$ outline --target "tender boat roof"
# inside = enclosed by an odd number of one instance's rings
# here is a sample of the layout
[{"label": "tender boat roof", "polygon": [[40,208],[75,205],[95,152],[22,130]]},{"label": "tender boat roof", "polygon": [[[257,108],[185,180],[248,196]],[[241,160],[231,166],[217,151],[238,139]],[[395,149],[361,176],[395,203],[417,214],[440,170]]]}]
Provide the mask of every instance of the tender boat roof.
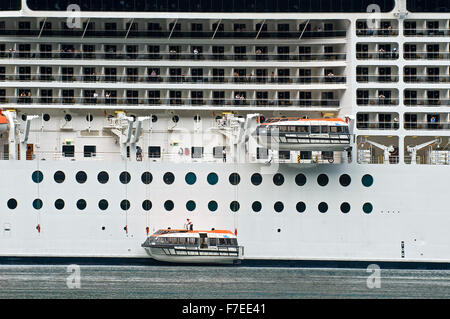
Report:
[{"label": "tender boat roof", "polygon": [[175,234],[196,235],[202,233],[214,234],[219,235],[223,235],[236,236],[231,231],[227,230],[196,230],[176,229],[163,229],[159,230],[150,236],[157,236],[166,235],[171,234],[169,235]]}]

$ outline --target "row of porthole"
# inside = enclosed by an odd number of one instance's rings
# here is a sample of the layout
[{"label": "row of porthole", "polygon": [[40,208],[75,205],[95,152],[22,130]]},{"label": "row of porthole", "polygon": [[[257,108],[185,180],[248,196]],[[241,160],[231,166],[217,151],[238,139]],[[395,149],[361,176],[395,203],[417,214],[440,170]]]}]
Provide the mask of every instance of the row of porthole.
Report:
[{"label": "row of porthole", "polygon": [[[197,178],[196,173],[190,172],[185,175],[185,182],[189,185],[196,184]],[[229,174],[229,180],[230,184],[235,186],[239,184],[241,180],[240,174],[236,173]],[[122,184],[128,184],[131,180],[131,174],[125,171],[120,173],[119,180]],[[306,175],[300,173],[295,176],[295,183],[299,186],[304,186],[307,181]],[[98,183],[105,184],[109,181],[109,174],[103,171],[97,174]],[[168,185],[173,184],[175,180],[175,174],[168,172],[163,175],[163,181]],[[345,187],[349,186],[351,182],[351,177],[347,174],[342,174],[339,178],[340,184]],[[78,171],[75,177],[76,181],[81,184],[85,183],[87,180],[87,174],[83,171]],[[41,171],[34,171],[32,174],[32,180],[36,183],[42,183],[44,176]],[[260,185],[263,179],[262,175],[258,173],[254,173],[251,177],[251,183],[256,186]],[[278,173],[273,176],[273,183],[278,186],[284,185],[285,180],[284,176]],[[329,177],[325,174],[321,174],[317,176],[317,181],[320,186],[326,186],[329,182]],[[373,177],[366,173],[361,179],[363,186],[370,187],[373,183]],[[141,176],[141,181],[145,184],[150,184],[153,179],[153,175],[149,172],[144,172]],[[207,177],[207,181],[210,185],[214,185],[218,183],[219,178],[216,173],[210,173]],[[54,180],[58,183],[63,183],[65,180],[65,173],[61,171],[54,172]]]},{"label": "row of porthole", "polygon": [[[64,118],[66,122],[70,122],[72,119],[72,115],[70,114],[66,114]],[[174,115],[171,120],[175,123],[178,123],[180,119],[178,115]],[[88,114],[87,116],[86,114],[86,121],[91,122],[93,121],[93,116],[92,114]],[[51,118],[49,114],[44,114],[43,116],[43,120],[47,122]],[[157,122],[158,118],[156,115],[152,115],[151,119],[153,123]],[[202,118],[197,115],[193,117],[194,121],[195,122],[199,122]],[[23,121],[26,121],[27,115],[22,113],[22,117],[21,117]],[[220,119],[223,117],[216,117],[216,119]],[[136,117],[132,115],[131,115],[131,117]]]},{"label": "row of porthole", "polygon": [[[349,213],[351,209],[349,202],[345,202],[340,205],[340,209],[342,213]],[[142,204],[142,208],[145,212],[151,210],[152,206],[152,202],[149,200],[144,200]],[[318,211],[325,214],[328,210],[328,205],[325,201],[318,204]],[[370,203],[364,203],[362,207],[363,211],[367,214],[370,214],[373,210],[373,205]],[[77,201],[76,205],[79,210],[83,210],[87,207],[87,203],[83,198]],[[306,212],[306,205],[303,201],[296,204],[296,210],[300,213]],[[240,208],[240,204],[237,200],[230,203],[230,211],[237,212]],[[254,212],[258,212],[262,210],[262,204],[258,201],[252,202],[252,209]],[[43,206],[43,201],[40,199],[35,199],[32,204],[33,208],[40,210]],[[54,204],[55,208],[58,210],[62,210],[66,203],[61,199],[57,199]],[[120,206],[122,210],[126,211],[130,209],[131,205],[127,199],[121,201]],[[167,200],[164,204],[165,211],[172,211],[175,205],[173,201]],[[9,209],[14,209],[18,206],[17,200],[12,198],[8,200],[7,205]],[[108,201],[104,199],[99,201],[98,206],[100,210],[106,210],[109,205]],[[191,200],[186,203],[186,209],[193,212],[196,208],[196,202]],[[279,201],[274,204],[274,210],[279,213],[284,210],[284,204]],[[218,204],[215,200],[208,203],[208,209],[213,212],[218,209]]]}]

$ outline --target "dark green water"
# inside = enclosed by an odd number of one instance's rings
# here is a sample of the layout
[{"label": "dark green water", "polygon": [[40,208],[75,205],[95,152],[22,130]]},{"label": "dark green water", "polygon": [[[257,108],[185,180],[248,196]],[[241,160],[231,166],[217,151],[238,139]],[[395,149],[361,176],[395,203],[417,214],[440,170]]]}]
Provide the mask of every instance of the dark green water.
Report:
[{"label": "dark green water", "polygon": [[73,273],[67,271],[67,266],[12,266],[0,265],[0,298],[82,298],[86,299],[105,298],[223,299],[257,299],[261,298],[276,299],[321,298],[450,298],[450,270],[380,270],[380,288],[368,289],[367,279],[370,274],[364,269],[321,269],[287,268],[231,267],[133,266],[80,266],[80,288],[68,289],[67,278]]}]

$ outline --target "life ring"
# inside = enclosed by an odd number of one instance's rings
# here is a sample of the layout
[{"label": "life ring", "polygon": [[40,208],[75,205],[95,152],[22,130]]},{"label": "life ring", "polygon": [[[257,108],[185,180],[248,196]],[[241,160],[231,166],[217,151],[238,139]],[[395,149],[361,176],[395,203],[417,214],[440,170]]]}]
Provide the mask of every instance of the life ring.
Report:
[{"label": "life ring", "polygon": [[184,150],[182,149],[184,148],[180,148],[178,152],[178,153],[180,156],[183,155]]},{"label": "life ring", "polygon": [[329,158],[328,161],[329,163],[333,163],[334,162],[334,158]]}]

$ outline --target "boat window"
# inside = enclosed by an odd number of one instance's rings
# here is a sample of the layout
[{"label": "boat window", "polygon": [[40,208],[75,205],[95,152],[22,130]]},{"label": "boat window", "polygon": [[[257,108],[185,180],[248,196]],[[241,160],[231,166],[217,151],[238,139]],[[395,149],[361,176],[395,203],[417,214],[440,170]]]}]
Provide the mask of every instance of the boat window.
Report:
[{"label": "boat window", "polygon": [[287,132],[287,126],[278,126],[279,131],[282,132]]},{"label": "boat window", "polygon": [[321,133],[328,133],[328,126],[321,126]]},{"label": "boat window", "polygon": [[336,129],[337,127],[337,132],[340,133],[344,132],[343,131],[343,127],[341,126],[337,126]]},{"label": "boat window", "polygon": [[337,133],[337,126],[330,126],[330,132],[333,133]]},{"label": "boat window", "polygon": [[309,126],[297,126],[297,132],[304,133],[309,133]]},{"label": "boat window", "polygon": [[320,126],[311,126],[311,133],[320,133]]},{"label": "boat window", "polygon": [[230,246],[231,244],[231,239],[230,238],[226,238],[225,240],[225,244]]},{"label": "boat window", "polygon": [[179,238],[174,237],[170,237],[169,239],[168,237],[168,242],[171,244],[177,244],[177,239]]},{"label": "boat window", "polygon": [[219,238],[219,245],[225,245],[225,239],[223,238]]},{"label": "boat window", "polygon": [[344,134],[345,133],[347,133],[348,135],[349,131],[349,130],[347,126],[343,127]]},{"label": "boat window", "polygon": [[210,246],[216,246],[217,244],[217,239],[215,238],[211,238],[209,239],[210,241]]},{"label": "boat window", "polygon": [[289,132],[296,132],[296,126],[289,126]]},{"label": "boat window", "polygon": [[238,245],[237,240],[236,238],[232,238],[231,241],[231,245],[236,246]]}]

